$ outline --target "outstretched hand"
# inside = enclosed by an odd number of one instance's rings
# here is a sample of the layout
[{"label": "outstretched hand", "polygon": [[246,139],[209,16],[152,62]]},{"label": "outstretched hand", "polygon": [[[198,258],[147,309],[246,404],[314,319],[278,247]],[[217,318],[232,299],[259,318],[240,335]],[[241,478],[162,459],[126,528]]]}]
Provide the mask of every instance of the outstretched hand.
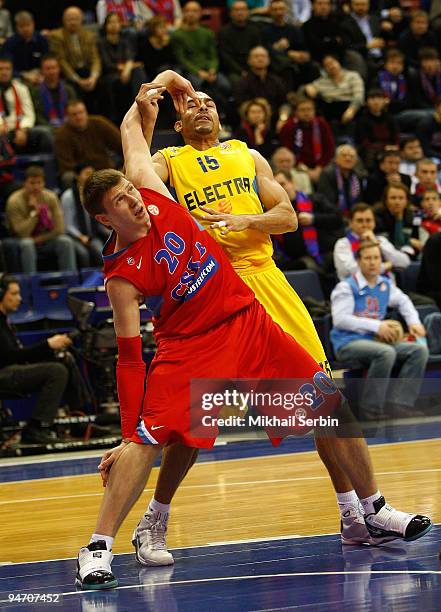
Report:
[{"label": "outstretched hand", "polygon": [[154,123],[159,112],[158,101],[163,99],[162,93],[165,91],[165,87],[157,83],[146,83],[141,85],[140,89],[135,99],[136,104],[142,119],[145,121],[151,121]]}]

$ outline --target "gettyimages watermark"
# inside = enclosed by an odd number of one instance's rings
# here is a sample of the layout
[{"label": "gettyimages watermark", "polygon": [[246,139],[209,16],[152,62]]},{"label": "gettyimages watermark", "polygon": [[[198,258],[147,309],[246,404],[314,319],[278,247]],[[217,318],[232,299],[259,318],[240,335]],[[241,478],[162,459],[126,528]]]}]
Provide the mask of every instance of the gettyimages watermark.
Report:
[{"label": "gettyimages watermark", "polygon": [[322,437],[377,437],[381,430],[391,436],[399,436],[403,426],[441,414],[441,379],[427,380],[422,384],[414,379],[376,378],[353,377],[335,380],[320,371],[311,379],[196,379],[191,381],[190,431],[193,436],[200,438],[214,438],[220,433],[234,433],[259,438],[264,431],[271,440],[294,436],[314,435]]}]

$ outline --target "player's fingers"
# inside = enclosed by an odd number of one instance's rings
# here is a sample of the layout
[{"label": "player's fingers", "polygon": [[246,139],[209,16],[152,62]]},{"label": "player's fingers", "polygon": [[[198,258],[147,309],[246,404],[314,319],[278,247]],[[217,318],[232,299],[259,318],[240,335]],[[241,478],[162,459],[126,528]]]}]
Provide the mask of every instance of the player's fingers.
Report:
[{"label": "player's fingers", "polygon": [[[199,208],[210,215],[215,215],[219,216],[219,215],[218,211],[216,211],[206,206],[202,206]],[[205,219],[209,217],[204,217]]]}]

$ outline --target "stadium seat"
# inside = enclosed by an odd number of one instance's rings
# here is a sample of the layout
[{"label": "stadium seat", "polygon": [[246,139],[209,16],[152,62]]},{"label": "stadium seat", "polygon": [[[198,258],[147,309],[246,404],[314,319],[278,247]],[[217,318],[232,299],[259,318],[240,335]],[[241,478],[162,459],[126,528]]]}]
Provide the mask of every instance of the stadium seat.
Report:
[{"label": "stadium seat", "polygon": [[18,279],[22,301],[19,309],[15,312],[10,314],[9,317],[13,324],[18,325],[39,322],[45,320],[45,315],[40,311],[33,308],[30,279],[28,275],[20,274],[14,274],[14,278]]},{"label": "stadium seat", "polygon": [[72,321],[72,315],[67,306],[67,294],[69,287],[77,286],[79,282],[79,278],[77,272],[57,272],[39,273],[31,275],[31,283],[33,302],[48,320],[57,321]]},{"label": "stadium seat", "polygon": [[309,297],[321,302],[325,302],[325,299],[317,273],[311,270],[301,270],[299,271],[289,271],[285,272],[285,276],[289,283],[293,288],[302,300]]}]

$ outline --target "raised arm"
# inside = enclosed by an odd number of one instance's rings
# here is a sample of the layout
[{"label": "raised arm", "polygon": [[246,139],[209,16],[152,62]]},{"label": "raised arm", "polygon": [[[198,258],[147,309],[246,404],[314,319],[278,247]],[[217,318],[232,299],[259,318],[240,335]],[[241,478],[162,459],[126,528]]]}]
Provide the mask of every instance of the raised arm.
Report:
[{"label": "raised arm", "polygon": [[143,135],[141,115],[138,107],[152,106],[157,108],[158,100],[162,98],[161,94],[166,89],[155,83],[149,83],[142,85],[134,103],[125,116],[121,126],[121,135],[125,166],[125,173],[128,179],[137,187],[148,187],[171,198],[172,197],[162,181],[156,173],[153,165],[149,147]]},{"label": "raised arm", "polygon": [[277,182],[267,161],[256,150],[249,150],[255,162],[258,193],[262,205],[266,209],[264,213],[239,215],[219,213],[207,207],[200,207],[208,214],[203,218],[212,222],[211,228],[220,227],[222,235],[232,231],[242,231],[246,229],[254,229],[269,234],[277,234],[295,231],[298,226],[297,217],[286,192]]}]

